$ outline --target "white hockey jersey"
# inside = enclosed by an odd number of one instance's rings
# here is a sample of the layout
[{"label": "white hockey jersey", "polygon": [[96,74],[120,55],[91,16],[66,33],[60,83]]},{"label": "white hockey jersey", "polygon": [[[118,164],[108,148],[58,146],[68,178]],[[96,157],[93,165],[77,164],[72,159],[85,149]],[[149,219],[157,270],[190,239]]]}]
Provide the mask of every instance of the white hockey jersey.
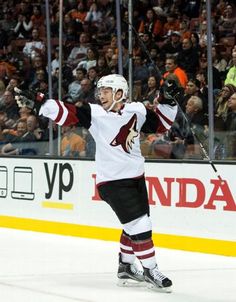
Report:
[{"label": "white hockey jersey", "polygon": [[104,182],[121,179],[140,177],[144,172],[144,159],[141,154],[140,145],[140,132],[165,132],[170,128],[175,118],[177,111],[177,106],[163,105],[159,104],[156,109],[156,112],[149,110],[141,103],[126,103],[119,112],[105,111],[100,105],[92,104],[88,104],[78,108],[73,105],[66,104],[53,100],[48,100],[42,106],[39,113],[50,118],[60,125],[67,125],[75,122],[77,117],[79,122],[89,130],[96,143],[96,154],[95,154],[97,178],[97,184]]}]

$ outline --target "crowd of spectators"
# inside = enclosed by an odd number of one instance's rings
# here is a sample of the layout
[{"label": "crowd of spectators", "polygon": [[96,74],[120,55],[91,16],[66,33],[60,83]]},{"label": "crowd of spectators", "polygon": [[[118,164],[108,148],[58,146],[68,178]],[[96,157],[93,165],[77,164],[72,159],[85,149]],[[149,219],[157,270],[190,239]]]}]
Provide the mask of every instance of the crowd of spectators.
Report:
[{"label": "crowd of spectators", "polygon": [[[195,157],[199,156],[191,129],[195,131],[207,146],[208,128],[208,86],[207,38],[212,40],[213,87],[215,127],[215,156],[219,159],[225,157],[225,149],[227,149],[227,158],[236,157],[236,70],[236,10],[235,1],[211,0],[211,16],[212,34],[207,37],[206,1],[200,0],[191,1],[181,0],[134,0],[133,5],[133,100],[142,102],[151,109],[156,104],[162,83],[166,79],[175,81],[179,88],[178,101],[181,109],[171,130],[164,137],[153,134],[141,138],[144,155],[149,157],[174,158]],[[59,80],[59,1],[49,1],[52,59],[49,69],[47,57],[46,18],[45,2],[38,0],[33,1],[3,0],[0,4],[0,155],[15,154],[40,155],[47,153],[47,143],[49,138],[48,119],[36,116],[32,108],[18,108],[14,96],[14,87],[48,93],[48,77],[52,78],[52,98],[58,98]],[[96,103],[95,91],[96,83],[101,76],[118,72],[119,51],[122,51],[123,67],[124,76],[128,79],[129,67],[128,38],[128,0],[121,1],[121,32],[122,50],[118,49],[117,37],[116,0],[64,0],[63,13],[62,85],[62,99],[67,102],[89,102]],[[61,152],[63,156],[81,157],[94,155],[94,145],[88,131],[71,126],[62,130],[62,139]],[[218,134],[228,132],[230,136],[231,145],[227,147],[223,138],[227,136]],[[57,139],[58,129],[53,124],[53,137]],[[40,142],[44,148],[36,147]],[[182,113],[187,117],[187,124]]]}]

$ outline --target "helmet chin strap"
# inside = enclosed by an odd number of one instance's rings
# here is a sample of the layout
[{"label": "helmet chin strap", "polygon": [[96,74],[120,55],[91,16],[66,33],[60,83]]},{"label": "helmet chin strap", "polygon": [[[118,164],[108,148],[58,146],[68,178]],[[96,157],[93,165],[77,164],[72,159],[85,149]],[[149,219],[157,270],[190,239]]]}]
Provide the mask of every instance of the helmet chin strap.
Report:
[{"label": "helmet chin strap", "polygon": [[112,110],[116,104],[121,102],[123,100],[122,96],[119,100],[116,100],[114,99],[116,91],[113,91],[113,97],[112,95],[113,101],[111,105],[107,110],[108,112]]}]

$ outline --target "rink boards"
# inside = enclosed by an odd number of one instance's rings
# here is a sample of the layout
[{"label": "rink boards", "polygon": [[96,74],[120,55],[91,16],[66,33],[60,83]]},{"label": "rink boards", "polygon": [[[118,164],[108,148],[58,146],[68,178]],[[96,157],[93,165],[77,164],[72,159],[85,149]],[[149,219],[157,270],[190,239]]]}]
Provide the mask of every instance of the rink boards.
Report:
[{"label": "rink boards", "polygon": [[[28,230],[115,241],[119,240],[121,225],[108,205],[99,199],[95,184],[96,177],[94,161],[78,160],[57,160],[51,159],[1,158],[0,171],[0,226]],[[217,165],[218,174],[222,177],[223,182],[219,180],[216,174],[208,163],[147,162],[145,166],[146,173],[145,177],[147,185],[153,226],[154,242],[156,246],[209,253],[236,256],[236,205],[235,164],[221,164]]]}]

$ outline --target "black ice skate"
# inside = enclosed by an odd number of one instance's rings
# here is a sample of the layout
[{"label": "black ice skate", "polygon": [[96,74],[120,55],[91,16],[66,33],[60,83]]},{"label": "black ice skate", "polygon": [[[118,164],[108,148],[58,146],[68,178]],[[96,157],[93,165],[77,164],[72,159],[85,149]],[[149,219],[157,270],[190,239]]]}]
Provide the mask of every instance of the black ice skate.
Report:
[{"label": "black ice skate", "polygon": [[148,288],[154,290],[161,292],[165,292],[170,293],[171,291],[172,281],[169,279],[159,271],[157,266],[153,269],[144,268],[144,276],[145,280],[148,284]]},{"label": "black ice skate", "polygon": [[140,286],[144,285],[144,276],[143,271],[140,271],[135,264],[123,263],[121,259],[121,253],[119,256],[119,266],[117,274],[118,280],[117,286]]}]

